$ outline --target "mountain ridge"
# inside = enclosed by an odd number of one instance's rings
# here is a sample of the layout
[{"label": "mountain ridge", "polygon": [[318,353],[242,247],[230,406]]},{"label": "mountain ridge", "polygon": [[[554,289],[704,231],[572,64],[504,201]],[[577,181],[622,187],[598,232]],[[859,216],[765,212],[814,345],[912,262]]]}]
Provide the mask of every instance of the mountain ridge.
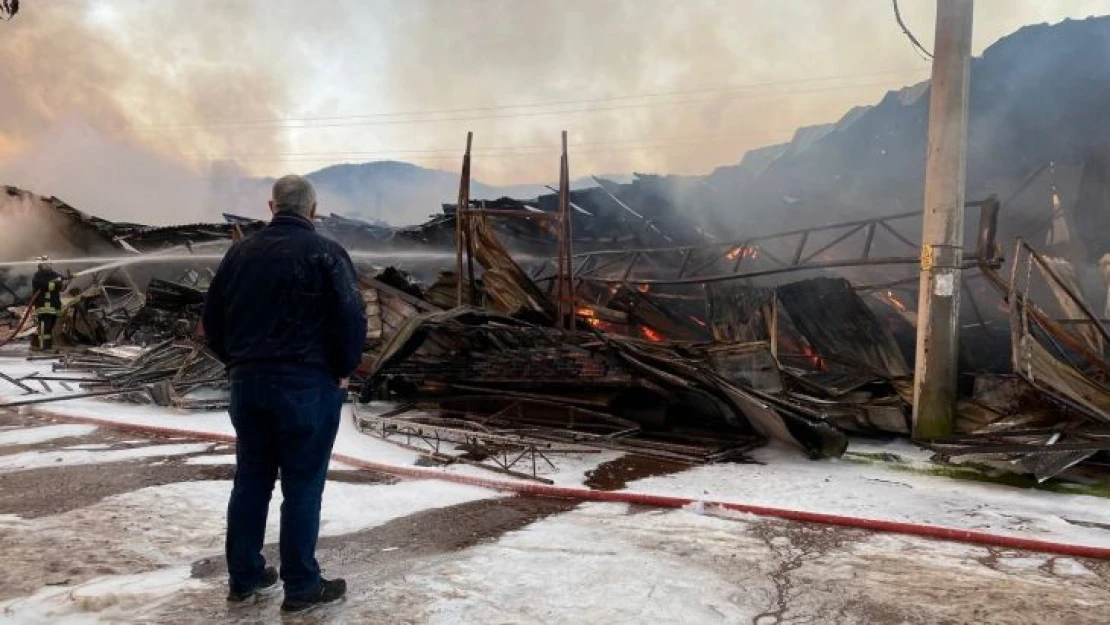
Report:
[{"label": "mountain ridge", "polygon": [[[330,165],[304,175],[316,186],[321,198],[322,210],[364,220],[378,220],[397,225],[420,222],[438,211],[441,204],[454,202],[457,198],[460,179],[460,173],[430,168],[403,161],[382,160],[362,163],[344,163]],[[504,197],[530,199],[552,192],[543,184],[490,185],[472,178],[470,196],[475,199],[493,199]],[[574,189],[597,185],[590,176],[571,180],[571,185]],[[271,185],[275,177],[253,179],[261,185]],[[629,179],[628,175],[621,174],[605,177],[620,180]]]}]

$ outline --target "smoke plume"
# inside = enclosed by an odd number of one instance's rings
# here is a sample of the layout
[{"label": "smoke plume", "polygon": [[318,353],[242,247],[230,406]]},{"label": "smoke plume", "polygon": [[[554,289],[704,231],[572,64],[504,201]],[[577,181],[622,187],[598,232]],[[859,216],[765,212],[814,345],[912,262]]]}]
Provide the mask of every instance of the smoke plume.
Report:
[{"label": "smoke plume", "polygon": [[[703,173],[737,161],[750,148],[782,142],[800,125],[833,121],[854,105],[876,102],[887,89],[917,82],[928,74],[929,64],[917,56],[893,20],[889,3],[871,0],[829,2],[617,0],[470,0],[340,0],[320,4],[294,0],[113,0],[42,0],[24,3],[17,18],[0,25],[0,182],[25,186],[110,217],[165,223],[212,217],[224,209],[261,215],[264,191],[241,177],[312,171],[328,164],[392,158],[455,171],[467,129],[475,131],[475,178],[493,184],[551,182],[557,172],[559,130],[570,131],[572,176],[639,171]],[[976,51],[1022,24],[1109,11],[1107,0],[1056,3],[1016,0],[979,4],[976,16]],[[903,0],[902,13],[925,46],[932,46],[933,2]],[[431,115],[398,115],[413,112],[456,111]]]},{"label": "smoke plume", "polygon": [[221,207],[213,205],[215,191],[246,172],[234,164],[191,159],[197,153],[232,154],[245,151],[280,152],[279,133],[271,129],[246,135],[195,124],[234,115],[249,118],[272,117],[288,109],[287,87],[274,66],[249,62],[264,57],[269,41],[242,36],[245,25],[265,21],[265,7],[257,3],[225,2],[125,2],[97,3],[86,0],[59,0],[26,4],[17,18],[0,26],[0,111],[0,181],[62,198],[105,217],[158,223],[212,219]]}]

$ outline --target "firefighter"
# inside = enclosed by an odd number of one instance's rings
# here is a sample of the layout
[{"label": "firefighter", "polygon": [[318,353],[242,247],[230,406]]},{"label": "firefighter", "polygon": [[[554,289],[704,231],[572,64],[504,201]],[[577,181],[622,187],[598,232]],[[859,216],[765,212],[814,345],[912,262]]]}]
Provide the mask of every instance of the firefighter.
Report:
[{"label": "firefighter", "polygon": [[53,350],[53,332],[57,317],[61,310],[61,292],[63,288],[64,278],[52,269],[47,256],[40,256],[38,260],[38,269],[32,279],[32,289],[35,294],[35,298],[31,305],[35,307],[38,323],[35,339],[32,343],[32,349],[39,350]]}]

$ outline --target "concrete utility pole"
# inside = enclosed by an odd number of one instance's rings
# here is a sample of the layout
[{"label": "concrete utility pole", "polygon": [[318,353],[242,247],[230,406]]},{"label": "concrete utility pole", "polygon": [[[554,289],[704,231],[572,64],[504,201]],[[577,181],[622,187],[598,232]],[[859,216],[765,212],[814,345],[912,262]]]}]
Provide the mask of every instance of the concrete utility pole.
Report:
[{"label": "concrete utility pole", "polygon": [[962,272],[968,102],[974,0],[938,0],[932,73],[924,202],[913,415],[914,438],[929,438],[951,434],[955,419],[957,382],[960,291]]}]

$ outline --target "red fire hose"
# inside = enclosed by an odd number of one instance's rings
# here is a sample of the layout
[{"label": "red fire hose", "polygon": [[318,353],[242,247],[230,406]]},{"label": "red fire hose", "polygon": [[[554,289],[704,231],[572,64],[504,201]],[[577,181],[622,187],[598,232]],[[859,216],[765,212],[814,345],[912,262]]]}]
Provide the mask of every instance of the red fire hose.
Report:
[{"label": "red fire hose", "polygon": [[0,347],[3,347],[13,340],[23,329],[26,323],[29,319],[33,308],[33,304],[36,300],[40,292],[36,291],[29,301],[22,318],[10,335],[6,338],[0,341]]},{"label": "red fire hose", "polygon": [[[613,502],[667,508],[680,508],[700,502],[710,509],[726,510],[805,523],[829,525],[928,538],[970,544],[1031,551],[1085,558],[1110,560],[1110,548],[1070,544],[941,526],[804,511],[729,502],[706,501],[682,497],[615,491],[601,491],[577,487],[561,487],[530,483],[500,480],[447,473],[431,469],[409,466],[400,466],[368,461],[341,454],[333,454],[332,459],[360,468],[406,478],[433,479],[515,493],[583,501]],[[39,415],[66,421],[93,424],[135,434],[174,437],[186,437],[234,444],[235,436],[228,434],[200,432],[177,428],[119,423],[94,417],[81,417],[36,410]]]}]

